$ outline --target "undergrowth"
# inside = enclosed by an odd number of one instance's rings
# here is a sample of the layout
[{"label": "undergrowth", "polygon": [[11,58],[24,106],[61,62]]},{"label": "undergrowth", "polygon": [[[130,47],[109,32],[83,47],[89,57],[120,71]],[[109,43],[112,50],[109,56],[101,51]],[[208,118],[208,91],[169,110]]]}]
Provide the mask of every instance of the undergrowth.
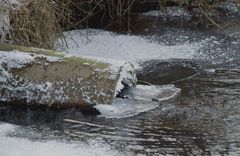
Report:
[{"label": "undergrowth", "polygon": [[[5,37],[3,42],[9,42],[21,45],[52,49],[56,40],[62,36],[64,31],[77,28],[86,28],[92,20],[96,20],[95,23],[99,24],[104,23],[108,26],[115,24],[121,28],[122,25],[129,30],[131,30],[132,16],[139,12],[148,10],[149,9],[161,9],[167,6],[180,6],[188,9],[197,8],[202,17],[204,17],[212,24],[221,29],[221,27],[208,13],[218,14],[217,6],[218,6],[224,2],[224,0],[150,0],[80,0],[19,0],[21,4],[18,8],[9,11],[9,17],[11,29]],[[9,2],[9,0],[0,0],[2,4]],[[0,11],[4,6],[0,6]],[[237,5],[240,3],[236,1]]]}]

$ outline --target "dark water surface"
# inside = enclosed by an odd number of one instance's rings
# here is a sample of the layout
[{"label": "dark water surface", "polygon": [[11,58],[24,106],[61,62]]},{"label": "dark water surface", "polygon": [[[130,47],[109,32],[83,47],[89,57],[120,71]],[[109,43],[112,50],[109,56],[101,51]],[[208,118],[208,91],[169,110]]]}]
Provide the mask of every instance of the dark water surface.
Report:
[{"label": "dark water surface", "polygon": [[[209,46],[204,48],[199,51],[200,55],[193,60],[152,60],[144,63],[144,68],[137,74],[140,79],[157,85],[173,83],[176,87],[181,88],[181,93],[177,97],[160,103],[160,106],[153,110],[131,117],[119,119],[108,119],[96,116],[95,112],[83,111],[74,108],[66,110],[55,110],[43,108],[24,108],[0,105],[0,121],[11,123],[28,127],[38,132],[42,135],[40,139],[44,139],[57,138],[69,140],[83,141],[90,139],[101,139],[110,144],[112,148],[116,149],[127,155],[128,151],[138,154],[149,155],[240,155],[240,37],[189,30],[185,30],[169,27],[163,29],[156,29],[155,33],[149,31],[146,37],[153,38],[156,40],[166,41],[166,44],[178,44],[195,41],[204,38],[209,39]],[[29,139],[39,139],[32,137],[29,134]]]},{"label": "dark water surface", "polygon": [[[136,116],[122,119],[109,119],[97,117],[91,112],[81,111],[76,109],[62,110],[57,110],[33,108],[24,108],[5,106],[0,106],[0,120],[2,121],[29,127],[43,134],[42,139],[50,138],[61,138],[73,140],[86,140],[90,138],[101,138],[115,148],[124,152],[128,151],[150,155],[166,154],[179,155],[236,155],[240,154],[240,64],[236,60],[237,64],[233,62],[229,65],[225,65],[209,70],[199,70],[193,77],[176,82],[175,85],[182,90],[181,94],[175,98],[161,103],[159,107],[149,112],[142,113]],[[155,81],[151,82],[156,84],[160,82]],[[70,119],[77,120],[72,122]]]}]

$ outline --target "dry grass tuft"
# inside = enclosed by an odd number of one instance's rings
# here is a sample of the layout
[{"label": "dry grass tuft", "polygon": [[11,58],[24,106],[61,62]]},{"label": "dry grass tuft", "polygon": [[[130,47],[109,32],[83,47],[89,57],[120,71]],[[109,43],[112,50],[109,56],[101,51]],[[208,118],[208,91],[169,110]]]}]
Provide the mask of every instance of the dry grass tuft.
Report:
[{"label": "dry grass tuft", "polygon": [[52,49],[57,38],[59,38],[62,34],[63,30],[59,22],[67,17],[64,11],[61,7],[63,6],[48,0],[26,0],[22,2],[22,3],[19,9],[11,11],[10,15],[11,25],[11,30],[10,37],[13,43],[21,45],[28,46],[38,47]]}]

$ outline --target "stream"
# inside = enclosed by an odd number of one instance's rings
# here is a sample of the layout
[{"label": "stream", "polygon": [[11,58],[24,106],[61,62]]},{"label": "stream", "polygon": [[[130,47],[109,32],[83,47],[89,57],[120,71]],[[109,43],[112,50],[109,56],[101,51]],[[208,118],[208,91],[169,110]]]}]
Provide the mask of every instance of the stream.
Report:
[{"label": "stream", "polygon": [[[80,110],[76,108],[59,110],[47,108],[21,107],[15,107],[7,105],[0,105],[0,150],[3,156],[23,156],[27,155],[32,156],[31,151],[36,151],[36,156],[45,155],[117,155],[137,155],[141,156],[145,155],[149,156],[168,155],[240,155],[240,38],[239,34],[224,34],[211,31],[200,31],[193,29],[187,29],[169,24],[157,23],[155,22],[153,26],[144,29],[145,31],[137,32],[133,32],[134,35],[141,35],[148,39],[156,42],[161,41],[161,44],[170,45],[180,45],[193,42],[199,42],[204,40],[206,44],[197,51],[197,55],[190,59],[175,58],[175,57],[164,59],[150,59],[141,63],[137,73],[140,90],[133,90],[125,93],[126,99],[116,99],[114,105],[122,107],[112,108],[108,108],[104,107],[106,113],[101,114],[96,110]],[[153,90],[157,88],[162,91],[161,96],[156,100],[148,98],[147,94],[155,95]],[[146,82],[153,85],[152,86],[146,85]],[[149,100],[141,99],[142,96]],[[140,88],[144,84],[146,88]],[[125,110],[119,113],[118,110]],[[141,90],[147,90],[145,93]]]}]

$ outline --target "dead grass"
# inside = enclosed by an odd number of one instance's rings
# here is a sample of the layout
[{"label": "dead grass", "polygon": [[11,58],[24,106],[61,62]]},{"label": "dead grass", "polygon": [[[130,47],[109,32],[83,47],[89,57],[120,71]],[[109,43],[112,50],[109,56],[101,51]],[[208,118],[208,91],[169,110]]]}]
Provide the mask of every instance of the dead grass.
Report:
[{"label": "dead grass", "polygon": [[55,41],[58,38],[62,35],[63,30],[60,24],[60,20],[61,21],[67,20],[67,9],[66,11],[61,7],[63,6],[56,3],[51,2],[48,0],[25,0],[19,9],[15,10],[10,13],[11,25],[11,30],[10,37],[13,42],[20,45],[38,47],[52,49]]}]

